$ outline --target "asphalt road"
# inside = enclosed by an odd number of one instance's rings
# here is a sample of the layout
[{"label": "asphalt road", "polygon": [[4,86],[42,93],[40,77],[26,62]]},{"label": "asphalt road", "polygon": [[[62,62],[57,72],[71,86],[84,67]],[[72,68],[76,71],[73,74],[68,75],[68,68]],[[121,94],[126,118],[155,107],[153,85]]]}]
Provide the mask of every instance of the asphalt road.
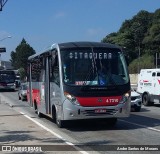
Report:
[{"label": "asphalt road", "polygon": [[131,112],[130,118],[123,118],[119,119],[115,127],[109,127],[105,121],[98,120],[86,121],[76,121],[72,122],[65,128],[61,129],[57,127],[55,123],[53,123],[51,119],[45,116],[42,118],[38,118],[33,109],[29,107],[28,103],[26,102],[19,101],[17,92],[0,92],[0,144],[3,145],[43,145],[54,145],[49,147],[54,151],[56,151],[51,148],[55,148],[60,144],[58,151],[62,151],[62,153],[99,153],[103,154],[110,153],[146,153],[160,153],[160,104],[155,104],[154,106],[146,107],[142,106],[142,110],[139,112]]}]

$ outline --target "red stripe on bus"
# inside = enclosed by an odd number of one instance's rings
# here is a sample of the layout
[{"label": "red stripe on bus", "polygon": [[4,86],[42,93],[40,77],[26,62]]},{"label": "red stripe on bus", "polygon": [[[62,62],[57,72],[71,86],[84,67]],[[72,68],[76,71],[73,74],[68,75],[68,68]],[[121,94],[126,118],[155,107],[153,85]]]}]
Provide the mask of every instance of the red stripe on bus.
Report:
[{"label": "red stripe on bus", "polygon": [[88,97],[90,98],[86,97],[88,98],[82,97],[76,97],[81,106],[82,106],[88,107],[86,106],[91,107],[94,106],[92,107],[99,106],[114,106],[118,104],[119,104],[120,100],[121,100],[122,96],[113,96],[109,97]]}]

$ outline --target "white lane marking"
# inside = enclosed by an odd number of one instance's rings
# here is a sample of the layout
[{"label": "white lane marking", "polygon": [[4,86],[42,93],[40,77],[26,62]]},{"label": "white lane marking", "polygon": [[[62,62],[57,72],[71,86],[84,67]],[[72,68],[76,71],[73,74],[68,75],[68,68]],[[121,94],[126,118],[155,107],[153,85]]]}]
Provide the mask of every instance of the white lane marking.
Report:
[{"label": "white lane marking", "polygon": [[35,120],[28,116],[22,112],[19,112],[22,114],[27,118],[32,121],[38,125],[52,134],[57,137],[61,139],[63,139],[60,135],[54,132],[41,124]]},{"label": "white lane marking", "polygon": [[30,117],[22,112],[20,112],[20,113],[33,122],[37,124],[37,125],[41,127],[52,134],[58,138],[63,140],[66,144],[72,146],[77,150],[83,154],[89,154],[89,153],[85,151],[81,151],[83,150],[81,149],[72,143],[67,141],[61,136],[48,128],[43,125]]},{"label": "white lane marking", "polygon": [[152,127],[148,127],[144,125],[137,124],[132,122],[130,122],[123,120],[119,119],[120,121],[134,125],[138,126],[149,129],[150,130],[160,132],[160,130]]}]

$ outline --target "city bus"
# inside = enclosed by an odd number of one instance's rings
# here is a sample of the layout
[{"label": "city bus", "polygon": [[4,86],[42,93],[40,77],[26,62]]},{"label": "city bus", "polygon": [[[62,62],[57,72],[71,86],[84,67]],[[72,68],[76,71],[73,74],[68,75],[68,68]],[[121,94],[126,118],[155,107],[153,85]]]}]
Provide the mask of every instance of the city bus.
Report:
[{"label": "city bus", "polygon": [[39,116],[44,114],[51,117],[59,127],[64,127],[67,121],[83,119],[96,119],[100,118],[105,120],[109,120],[111,124],[115,125],[118,117],[128,117],[130,114],[130,107],[131,103],[130,98],[130,82],[127,64],[122,49],[118,46],[106,43],[94,42],[68,42],[64,43],[54,44],[45,51],[33,55],[28,58],[28,69],[27,78],[28,82],[27,99],[31,106],[35,109]]},{"label": "city bus", "polygon": [[0,70],[0,90],[10,90],[15,91],[16,90],[16,86],[15,82],[16,76],[14,70]]}]

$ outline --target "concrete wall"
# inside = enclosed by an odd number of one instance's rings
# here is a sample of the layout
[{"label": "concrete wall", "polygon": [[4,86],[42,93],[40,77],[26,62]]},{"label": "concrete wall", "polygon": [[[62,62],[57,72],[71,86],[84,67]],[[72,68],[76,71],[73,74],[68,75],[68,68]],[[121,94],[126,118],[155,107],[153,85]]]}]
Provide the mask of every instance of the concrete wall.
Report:
[{"label": "concrete wall", "polygon": [[13,69],[13,66],[12,66],[10,61],[4,61],[0,60],[0,69]]},{"label": "concrete wall", "polygon": [[137,84],[138,82],[138,74],[130,74],[129,77],[130,75],[130,80],[131,84]]}]

